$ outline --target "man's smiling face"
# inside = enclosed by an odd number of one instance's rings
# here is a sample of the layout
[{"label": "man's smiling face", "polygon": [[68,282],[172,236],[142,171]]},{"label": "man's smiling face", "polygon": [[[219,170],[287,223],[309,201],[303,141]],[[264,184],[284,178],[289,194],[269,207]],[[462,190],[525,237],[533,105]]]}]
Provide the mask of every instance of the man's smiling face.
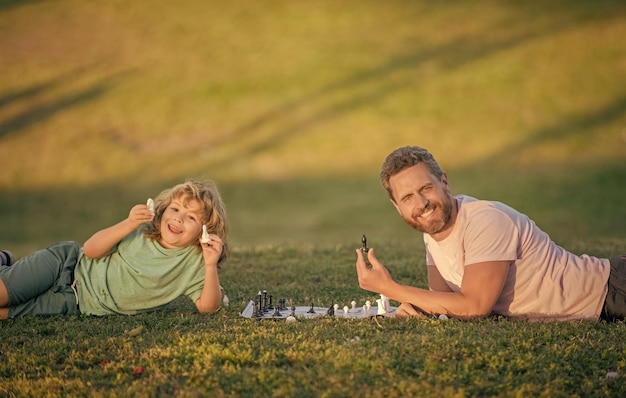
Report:
[{"label": "man's smiling face", "polygon": [[393,196],[392,202],[406,223],[417,230],[431,235],[434,239],[439,240],[444,238],[451,232],[456,216],[456,208],[449,190],[446,174],[439,179],[431,173],[425,163],[419,163],[401,171],[390,177],[389,183]]}]

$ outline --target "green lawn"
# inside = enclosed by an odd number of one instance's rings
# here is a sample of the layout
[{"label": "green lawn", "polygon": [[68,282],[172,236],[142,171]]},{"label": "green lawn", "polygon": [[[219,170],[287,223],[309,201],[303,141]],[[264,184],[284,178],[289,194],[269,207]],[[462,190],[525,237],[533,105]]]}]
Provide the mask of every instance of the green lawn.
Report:
[{"label": "green lawn", "polygon": [[190,303],[179,299],[166,312],[133,317],[20,319],[0,323],[0,396],[564,396],[623,396],[626,392],[626,325],[582,322],[538,324],[492,319],[471,322],[427,320],[362,320],[320,319],[292,324],[249,321],[238,314],[259,289],[267,289],[299,305],[361,302],[376,296],[357,287],[354,253],[363,233],[397,280],[419,286],[426,284],[422,238],[403,224],[377,180],[378,170],[387,153],[401,145],[421,145],[431,150],[449,175],[453,192],[506,202],[531,216],[555,241],[574,252],[606,256],[626,252],[626,45],[626,8],[620,0],[413,2],[391,0],[225,2],[192,0],[143,2],[30,1],[0,0],[0,247],[12,250],[19,257],[59,240],[85,241],[93,232],[125,218],[131,206],[192,175],[217,181],[228,207],[233,256],[219,274],[232,305],[214,316],[196,315]]}]

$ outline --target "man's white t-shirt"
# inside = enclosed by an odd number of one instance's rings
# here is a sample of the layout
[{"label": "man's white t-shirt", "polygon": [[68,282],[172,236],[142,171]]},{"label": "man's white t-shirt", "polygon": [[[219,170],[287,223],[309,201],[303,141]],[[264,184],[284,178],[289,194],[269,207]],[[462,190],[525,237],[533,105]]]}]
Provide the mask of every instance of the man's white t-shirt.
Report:
[{"label": "man's white t-shirt", "polygon": [[525,215],[499,202],[479,200],[465,195],[454,196],[458,206],[458,214],[454,228],[450,235],[439,242],[424,234],[427,265],[435,265],[442,276],[453,291],[460,291],[465,266],[488,261],[512,261],[502,293],[493,309],[492,313],[512,317],[542,320],[598,319],[605,300],[610,269],[609,260],[585,255],[577,256],[567,251],[553,242],[547,234],[539,229],[534,222]]}]

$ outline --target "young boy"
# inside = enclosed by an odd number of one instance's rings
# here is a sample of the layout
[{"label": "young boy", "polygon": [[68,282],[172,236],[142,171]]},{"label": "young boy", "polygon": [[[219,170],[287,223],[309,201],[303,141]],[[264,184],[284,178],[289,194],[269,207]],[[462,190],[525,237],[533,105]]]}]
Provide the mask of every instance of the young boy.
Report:
[{"label": "young boy", "polygon": [[[74,242],[60,242],[17,261],[0,266],[0,319],[27,316],[82,313],[92,315],[125,314],[129,315],[161,309],[179,296],[184,295],[190,298],[201,313],[216,312],[221,306],[221,291],[217,269],[228,256],[227,239],[226,210],[217,188],[213,183],[189,180],[161,193],[154,201],[154,209],[147,204],[138,204],[131,209],[127,218],[114,225],[97,232],[86,241],[82,248]],[[208,233],[208,239],[202,239],[204,225]]]}]

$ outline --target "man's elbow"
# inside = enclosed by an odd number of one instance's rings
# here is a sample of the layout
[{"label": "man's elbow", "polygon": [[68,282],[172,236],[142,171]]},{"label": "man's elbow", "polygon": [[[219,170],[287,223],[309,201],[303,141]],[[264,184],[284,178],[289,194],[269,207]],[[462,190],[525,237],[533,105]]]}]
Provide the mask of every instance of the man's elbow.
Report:
[{"label": "man's elbow", "polygon": [[477,304],[471,306],[467,309],[466,313],[459,316],[460,318],[467,319],[480,319],[488,317],[492,312],[492,307],[484,305]]}]

